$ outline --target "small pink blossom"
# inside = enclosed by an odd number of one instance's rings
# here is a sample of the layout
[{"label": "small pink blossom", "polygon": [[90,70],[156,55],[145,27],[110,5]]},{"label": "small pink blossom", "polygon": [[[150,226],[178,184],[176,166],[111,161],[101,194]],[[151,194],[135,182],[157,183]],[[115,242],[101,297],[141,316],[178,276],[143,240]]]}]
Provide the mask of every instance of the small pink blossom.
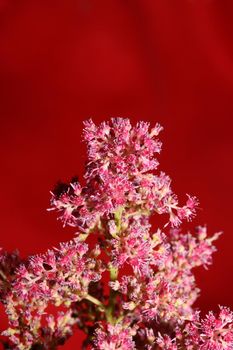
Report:
[{"label": "small pink blossom", "polygon": [[161,336],[161,334],[159,334],[159,335],[156,342],[157,342],[157,345],[159,345],[160,349],[167,350],[178,350],[178,348],[177,346],[173,341],[168,335]]},{"label": "small pink blossom", "polygon": [[233,313],[229,309],[225,307],[221,307],[218,317],[211,312],[201,321],[200,344],[200,350],[216,350],[233,349]]},{"label": "small pink blossom", "polygon": [[98,328],[96,331],[93,350],[118,350],[116,349],[123,350],[136,350],[135,344],[133,340],[133,336],[137,333],[135,327],[130,327],[129,325],[118,323],[114,326],[108,323],[105,329],[102,325],[102,327]]}]

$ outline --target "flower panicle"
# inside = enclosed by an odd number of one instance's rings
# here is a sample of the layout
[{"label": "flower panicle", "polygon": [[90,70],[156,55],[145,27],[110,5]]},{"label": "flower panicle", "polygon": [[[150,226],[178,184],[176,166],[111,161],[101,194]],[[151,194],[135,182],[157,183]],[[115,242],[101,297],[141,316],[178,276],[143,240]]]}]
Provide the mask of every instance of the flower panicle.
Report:
[{"label": "flower panicle", "polygon": [[[41,341],[41,338],[45,331],[51,339],[53,332],[55,338],[59,338],[64,323],[67,335],[71,333],[71,325],[75,322],[70,309],[65,314],[61,312],[55,320],[52,314],[45,319],[44,316],[51,305],[68,307],[72,307],[74,303],[82,301],[88,294],[89,287],[90,283],[98,283],[105,268],[103,262],[97,259],[98,251],[96,246],[94,252],[88,248],[88,244],[75,240],[69,242],[61,243],[59,248],[47,251],[47,253],[42,255],[32,256],[26,264],[22,264],[17,268],[15,278],[5,298],[6,308],[10,324],[10,328],[4,332],[14,344],[20,345],[19,349],[25,350],[30,348],[34,344]],[[46,320],[47,326],[46,330],[43,324]],[[49,345],[46,349],[50,349]]]},{"label": "flower panicle", "polygon": [[120,118],[112,118],[110,122],[103,122],[98,126],[91,120],[84,122],[83,139],[87,143],[88,155],[85,177],[86,183],[84,187],[76,180],[64,186],[60,192],[52,191],[51,210],[57,210],[60,214],[59,219],[66,225],[77,227],[82,231],[91,230],[97,226],[101,220],[110,218],[118,207],[123,207],[127,216],[128,208],[132,208],[149,213],[167,214],[171,225],[175,227],[179,226],[183,220],[189,220],[195,215],[198,202],[196,197],[188,196],[185,206],[179,206],[177,198],[172,192],[170,179],[166,174],[157,172],[159,162],[155,156],[161,152],[162,143],[157,137],[163,128],[157,123],[154,128],[150,128],[150,123],[140,122],[133,127],[128,119]]},{"label": "flower panicle", "polygon": [[[76,237],[68,242],[61,243],[59,247],[48,250],[45,254],[32,256],[22,263],[17,254],[8,254],[0,250],[0,292],[9,321],[9,328],[3,333],[9,340],[6,350],[54,350],[66,340],[77,326],[84,331],[87,337],[83,345],[83,349],[104,350],[224,350],[233,349],[233,313],[226,307],[220,307],[218,313],[209,312],[203,319],[193,306],[199,295],[200,291],[196,285],[194,269],[201,266],[207,268],[212,262],[212,256],[215,251],[214,241],[219,237],[220,232],[208,237],[206,226],[197,226],[195,234],[183,232],[180,227],[183,221],[190,221],[196,214],[198,203],[197,197],[188,195],[185,205],[180,205],[177,197],[172,190],[170,177],[159,170],[157,155],[161,152],[162,144],[158,137],[163,128],[158,124],[151,128],[149,123],[143,122],[132,125],[129,119],[114,118],[97,126],[91,119],[84,122],[83,140],[87,145],[87,160],[83,185],[74,177],[69,184],[59,183],[51,193],[51,210],[55,210],[63,224],[79,228]],[[155,219],[160,215],[164,216],[164,223],[154,229],[150,220],[153,214]]]}]

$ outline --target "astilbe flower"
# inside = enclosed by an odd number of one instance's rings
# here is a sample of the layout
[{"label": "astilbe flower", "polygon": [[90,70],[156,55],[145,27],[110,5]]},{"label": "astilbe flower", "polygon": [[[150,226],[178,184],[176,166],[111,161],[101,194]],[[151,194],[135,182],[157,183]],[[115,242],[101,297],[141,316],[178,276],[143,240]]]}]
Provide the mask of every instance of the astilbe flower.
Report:
[{"label": "astilbe flower", "polygon": [[[77,240],[62,244],[59,249],[53,250],[49,250],[46,254],[39,256],[35,256],[30,259],[27,265],[23,264],[16,271],[16,275],[11,288],[5,299],[6,309],[11,327],[4,333],[16,344],[18,349],[28,349],[36,342],[41,343],[41,337],[48,336],[51,332],[57,334],[60,332],[71,333],[70,325],[74,322],[71,317],[70,311],[65,314],[59,314],[55,321],[52,315],[43,320],[43,316],[49,304],[54,304],[59,307],[63,303],[66,307],[88,296],[88,287],[91,282],[99,282],[103,268],[102,263],[95,257],[99,255],[99,249],[97,245],[94,251],[88,251],[88,245]],[[50,349],[51,345],[49,341],[45,348]],[[66,325],[61,330],[59,324]],[[47,326],[41,324],[46,320]],[[54,323],[58,326],[53,325]]]},{"label": "astilbe flower", "polygon": [[82,230],[93,228],[98,222],[100,218],[108,218],[121,206],[131,213],[135,210],[149,214],[153,212],[161,213],[168,213],[173,226],[178,226],[183,219],[190,219],[195,213],[196,198],[189,196],[185,206],[179,207],[176,196],[172,192],[170,185],[171,181],[169,177],[163,173],[156,174],[152,172],[157,169],[158,162],[153,156],[161,151],[161,142],[155,138],[163,128],[158,124],[149,132],[149,123],[140,122],[133,128],[128,119],[117,118],[112,120],[112,124],[103,122],[98,128],[91,120],[85,122],[84,137],[88,145],[88,161],[85,174],[86,186],[82,188],[79,183],[71,183],[66,192],[58,196],[52,194],[52,208],[61,211],[60,219],[66,224],[78,227]]},{"label": "astilbe flower", "polygon": [[176,330],[176,336],[172,338],[166,334],[162,335],[160,333],[155,342],[159,347],[160,349],[167,350],[185,349],[190,350],[228,350],[233,349],[233,313],[226,307],[220,307],[220,311],[217,315],[212,312],[210,312],[201,320],[198,313],[194,314],[191,320],[187,321],[183,326]]},{"label": "astilbe flower", "polygon": [[95,349],[102,350],[113,350],[117,349],[124,350],[134,350],[135,348],[135,342],[133,341],[133,337],[136,333],[136,327],[131,327],[130,328],[128,324],[121,324],[120,322],[115,325],[108,324],[105,330],[103,326],[97,329],[96,331],[93,350]]},{"label": "astilbe flower", "polygon": [[[83,136],[88,148],[88,156],[83,187],[75,177],[70,184],[58,184],[52,193],[50,210],[58,211],[63,225],[75,226],[77,237],[70,242],[61,244],[58,249],[48,250],[47,254],[31,257],[28,261],[21,263],[15,258],[1,258],[2,265],[2,297],[9,320],[9,328],[3,334],[8,337],[7,349],[17,350],[54,349],[68,338],[77,326],[85,332],[87,336],[82,349],[105,350],[119,349],[124,350],[137,349],[154,350],[208,350],[233,349],[232,313],[227,307],[221,307],[218,316],[211,312],[201,320],[197,310],[192,307],[199,294],[199,290],[196,285],[193,269],[199,266],[208,267],[212,262],[212,254],[216,249],[213,245],[219,234],[208,237],[206,227],[198,226],[195,234],[183,233],[179,227],[183,220],[189,220],[196,214],[197,199],[189,195],[185,204],[180,207],[177,196],[171,190],[171,179],[165,174],[157,170],[159,164],[155,156],[161,152],[161,143],[157,137],[162,128],[158,123],[151,130],[149,123],[141,122],[133,127],[128,119],[117,118],[96,126],[91,119],[85,122]],[[164,214],[167,219],[164,226],[153,230],[150,221],[150,216],[156,214]],[[57,312],[51,312],[51,306],[57,308]]]}]

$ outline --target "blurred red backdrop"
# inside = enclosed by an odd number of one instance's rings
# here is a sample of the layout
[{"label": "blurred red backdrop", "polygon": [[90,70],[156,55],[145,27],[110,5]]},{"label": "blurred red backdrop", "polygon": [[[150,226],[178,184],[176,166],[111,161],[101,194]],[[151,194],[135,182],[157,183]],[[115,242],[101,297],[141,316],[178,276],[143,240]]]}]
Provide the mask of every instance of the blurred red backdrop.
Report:
[{"label": "blurred red backdrop", "polygon": [[[201,202],[199,214],[190,227],[207,223],[210,233],[223,229],[224,233],[217,244],[219,252],[215,254],[214,265],[207,271],[199,270],[196,277],[202,292],[198,304],[203,310],[216,309],[218,304],[233,306],[232,294],[233,290],[232,227],[233,192],[232,187],[233,168],[232,164],[233,144],[232,132],[233,96],[233,2],[225,0],[116,0],[65,0],[24,0],[20,1],[2,0],[0,6],[0,103],[1,118],[0,135],[1,159],[1,199],[0,204],[1,226],[1,246],[9,250],[18,247],[23,257],[41,252],[73,236],[74,229],[68,228],[63,229],[53,213],[48,213],[50,195],[49,191],[57,180],[67,180],[75,174],[82,174],[85,160],[85,148],[80,139],[83,120],[92,116],[96,123],[112,116],[128,116],[135,122],[139,120],[158,121],[165,127],[162,137],[164,148],[160,158],[161,168],[172,177],[174,190],[183,198],[186,192],[197,195]],[[63,349],[71,349],[81,343],[78,332]]]}]

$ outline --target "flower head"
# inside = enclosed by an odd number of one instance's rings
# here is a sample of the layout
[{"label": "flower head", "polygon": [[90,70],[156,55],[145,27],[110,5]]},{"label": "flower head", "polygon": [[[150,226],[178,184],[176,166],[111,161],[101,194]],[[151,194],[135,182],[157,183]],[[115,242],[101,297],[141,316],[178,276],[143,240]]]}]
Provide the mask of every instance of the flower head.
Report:
[{"label": "flower head", "polygon": [[136,350],[135,344],[133,340],[133,336],[137,333],[135,327],[130,327],[128,324],[118,323],[115,325],[107,324],[105,327],[101,326],[97,329],[95,334],[94,341],[94,346],[93,350]]},{"label": "flower head", "polygon": [[91,120],[84,122],[84,139],[87,143],[88,151],[88,158],[85,176],[86,182],[84,188],[76,181],[65,187],[63,192],[58,194],[53,191],[51,200],[52,208],[58,210],[61,214],[59,218],[63,221],[64,225],[78,226],[80,230],[91,230],[102,220],[110,217],[121,205],[125,212],[135,210],[143,212],[163,214],[169,214],[169,220],[172,226],[177,226],[185,219],[189,220],[194,215],[197,202],[196,198],[189,196],[185,206],[179,207],[177,199],[170,187],[171,179],[163,173],[156,173],[159,164],[155,156],[161,152],[161,143],[157,137],[162,128],[158,123],[152,130],[149,123],[139,122],[133,127],[128,119],[114,118],[109,122],[103,122],[98,126]]}]

